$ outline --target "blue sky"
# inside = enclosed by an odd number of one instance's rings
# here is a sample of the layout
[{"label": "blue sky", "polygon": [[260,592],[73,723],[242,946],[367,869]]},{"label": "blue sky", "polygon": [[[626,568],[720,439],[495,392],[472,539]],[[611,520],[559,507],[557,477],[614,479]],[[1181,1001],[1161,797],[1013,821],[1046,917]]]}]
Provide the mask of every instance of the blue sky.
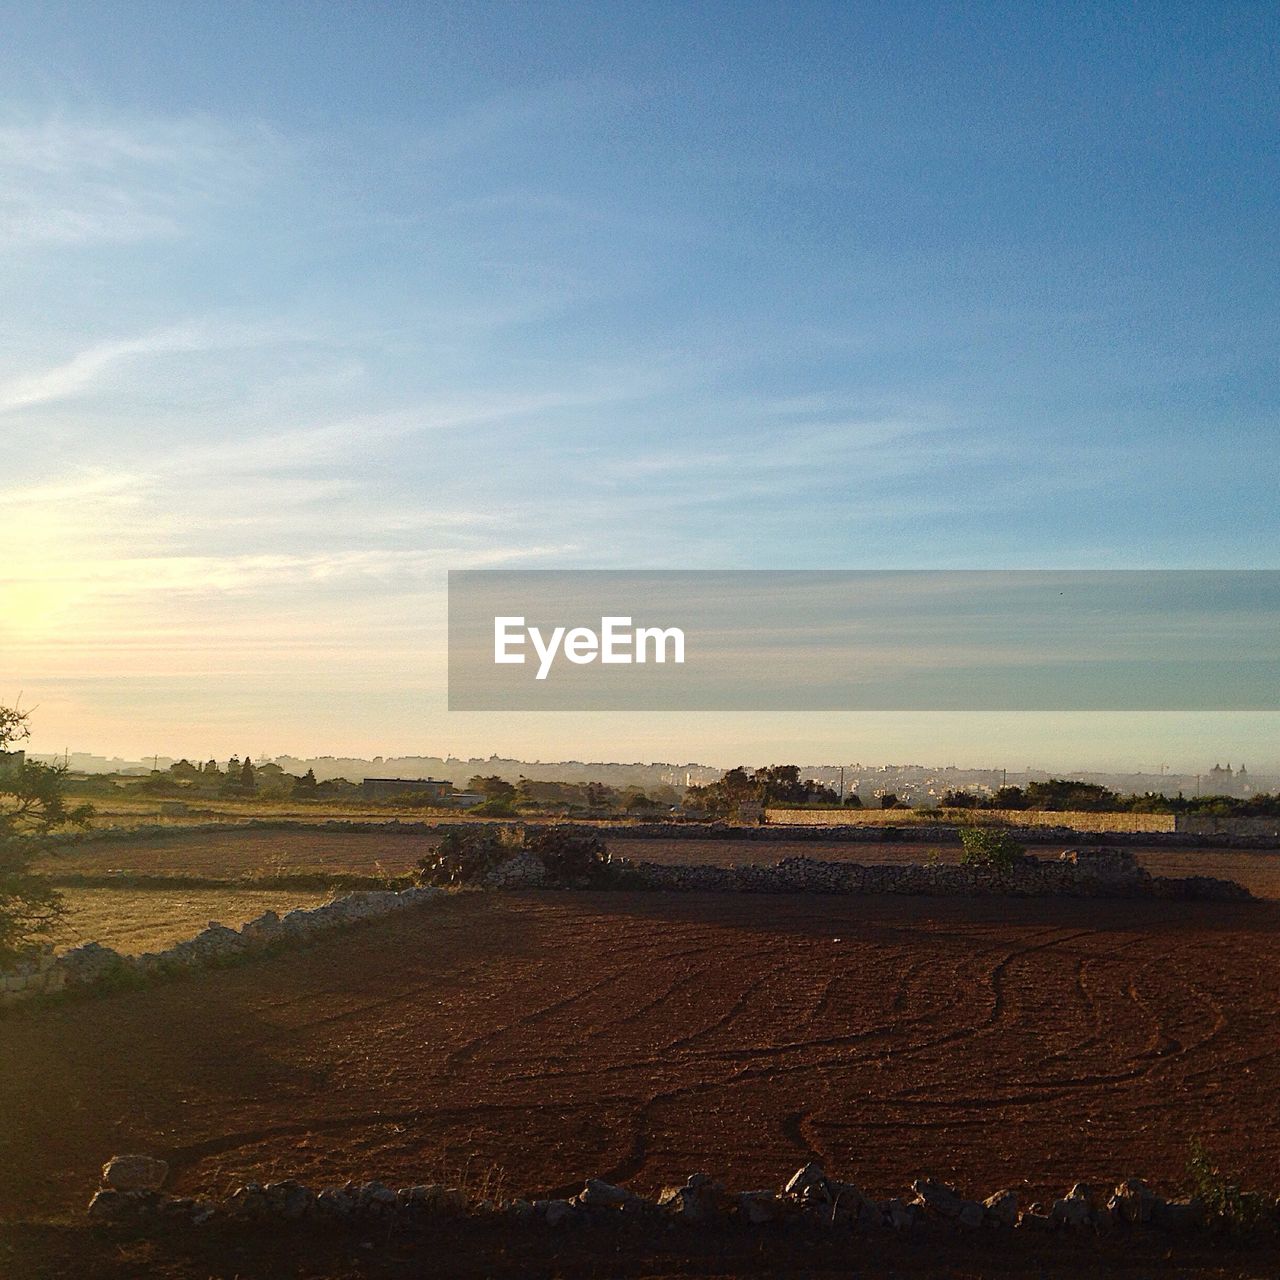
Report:
[{"label": "blue sky", "polygon": [[[0,425],[8,554],[0,564],[0,693],[40,704],[36,730],[60,746],[169,751],[406,749],[730,758],[768,753],[777,727],[703,716],[688,724],[464,718],[443,713],[443,571],[471,567],[1280,567],[1277,469],[1277,11],[1274,6],[84,4],[5,5],[0,52]],[[873,755],[880,729],[835,721],[808,729],[815,755]],[[1054,739],[1071,751],[1162,752],[1128,722]],[[1205,726],[1205,750],[1268,749],[1276,724]],[[998,731],[969,725],[953,755],[1001,753]]]}]

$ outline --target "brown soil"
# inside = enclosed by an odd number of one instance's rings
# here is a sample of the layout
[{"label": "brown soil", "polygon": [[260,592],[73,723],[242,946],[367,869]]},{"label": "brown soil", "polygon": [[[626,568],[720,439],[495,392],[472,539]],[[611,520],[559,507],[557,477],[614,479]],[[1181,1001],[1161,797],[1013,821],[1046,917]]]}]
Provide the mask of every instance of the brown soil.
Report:
[{"label": "brown soil", "polygon": [[241,1179],[295,1176],[312,1183],[378,1176],[394,1184],[439,1178],[528,1192],[570,1189],[591,1173],[649,1192],[703,1168],[739,1187],[770,1185],[813,1156],[877,1195],[898,1194],[913,1175],[935,1174],[973,1193],[1018,1186],[1030,1199],[1137,1171],[1171,1189],[1181,1183],[1192,1136],[1246,1183],[1274,1190],[1279,1153],[1280,907],[1248,904],[572,893],[460,897],[266,961],[6,1018],[0,1033],[0,1217],[56,1215],[82,1207],[107,1156],[132,1149],[167,1156],[178,1192],[225,1193]]}]

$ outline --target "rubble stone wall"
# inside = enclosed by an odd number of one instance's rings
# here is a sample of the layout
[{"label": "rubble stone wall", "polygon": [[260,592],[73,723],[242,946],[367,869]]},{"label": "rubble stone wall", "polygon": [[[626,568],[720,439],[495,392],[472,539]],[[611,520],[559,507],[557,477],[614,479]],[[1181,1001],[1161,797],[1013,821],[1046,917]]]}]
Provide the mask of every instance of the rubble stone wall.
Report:
[{"label": "rubble stone wall", "polygon": [[[1175,815],[1150,813],[1005,810],[974,810],[975,819],[1020,827],[1053,827],[1079,832],[1149,832],[1170,833],[1180,829]],[[810,826],[881,826],[913,820],[912,813],[872,809],[839,809],[823,810],[769,808],[766,812],[766,822],[777,825]]]},{"label": "rubble stone wall", "polygon": [[468,1218],[493,1224],[549,1229],[631,1222],[713,1229],[788,1226],[852,1234],[885,1231],[903,1235],[932,1230],[958,1232],[1097,1233],[1153,1230],[1171,1234],[1240,1228],[1271,1232],[1280,1227],[1280,1206],[1272,1197],[1243,1193],[1229,1213],[1194,1196],[1167,1200],[1144,1181],[1131,1177],[1099,1188],[1079,1183],[1049,1202],[1024,1204],[1017,1191],[1003,1188],[984,1198],[971,1198],[931,1176],[916,1178],[904,1194],[886,1199],[870,1196],[854,1184],[827,1177],[820,1164],[806,1164],[779,1187],[732,1192],[710,1174],[697,1173],[651,1200],[601,1178],[587,1178],[579,1192],[567,1198],[474,1199],[459,1189],[431,1183],[395,1188],[376,1181],[315,1189],[292,1179],[264,1184],[248,1182],[220,1201],[170,1196],[161,1191],[169,1172],[166,1162],[149,1156],[116,1156],[104,1166],[101,1186],[87,1208],[90,1220],[109,1226],[203,1229],[210,1225],[290,1228],[311,1223],[347,1224],[364,1232],[372,1224],[427,1229],[442,1219]]}]

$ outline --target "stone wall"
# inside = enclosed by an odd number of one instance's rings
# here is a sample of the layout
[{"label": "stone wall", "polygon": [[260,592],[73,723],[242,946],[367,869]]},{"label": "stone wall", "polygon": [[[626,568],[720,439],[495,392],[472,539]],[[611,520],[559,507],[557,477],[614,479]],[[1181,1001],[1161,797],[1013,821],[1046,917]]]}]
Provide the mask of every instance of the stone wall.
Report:
[{"label": "stone wall", "polygon": [[353,893],[313,908],[291,910],[282,917],[270,910],[236,930],[212,921],[204,931],[163,951],[130,956],[91,941],[57,956],[47,949],[0,976],[0,1005],[9,1005],[39,996],[87,990],[221,964],[335,929],[373,920],[429,901],[442,891],[434,888],[413,888],[399,892],[377,891]]},{"label": "stone wall", "polygon": [[1177,1233],[1240,1228],[1274,1231],[1280,1223],[1275,1197],[1243,1193],[1228,1212],[1194,1197],[1169,1200],[1135,1177],[1097,1188],[1079,1183],[1047,1203],[1024,1204],[1017,1190],[1001,1189],[983,1198],[970,1198],[931,1176],[916,1178],[904,1194],[879,1200],[853,1184],[827,1177],[821,1165],[808,1163],[778,1187],[733,1192],[707,1173],[696,1173],[652,1200],[601,1178],[587,1178],[578,1194],[564,1198],[476,1199],[457,1188],[434,1184],[393,1188],[377,1181],[314,1189],[293,1179],[269,1183],[248,1182],[222,1200],[200,1200],[163,1194],[169,1165],[150,1156],[116,1156],[104,1167],[101,1187],[87,1207],[91,1221],[135,1230],[216,1226],[307,1230],[308,1224],[346,1225],[365,1233],[372,1227],[428,1231],[442,1220],[468,1218],[479,1224],[544,1229],[651,1223],[654,1230],[783,1227],[850,1234],[886,1231],[902,1235],[933,1232],[1102,1233],[1149,1230]]},{"label": "stone wall", "polygon": [[1178,815],[1176,831],[1201,836],[1223,836],[1231,838],[1242,838],[1254,841],[1266,841],[1273,845],[1280,846],[1280,817],[1268,816],[1223,817],[1201,814]]},{"label": "stone wall", "polygon": [[[805,857],[786,858],[771,866],[743,865],[729,867],[659,864],[609,856],[609,866],[616,871],[620,886],[673,891],[788,892],[836,894],[882,893],[939,896],[1050,896],[1230,901],[1251,899],[1250,892],[1235,882],[1207,877],[1154,877],[1138,865],[1132,853],[1123,849],[1067,850],[1055,860],[1021,856],[1008,871],[946,864],[869,864],[819,861]],[[507,887],[537,887],[541,879],[522,880],[509,874],[502,883]]]},{"label": "stone wall", "polygon": [[[984,810],[972,811],[975,821],[1022,827],[1053,827],[1082,832],[1172,832],[1185,829],[1177,825],[1175,815],[1142,813],[1045,812],[1017,810]],[[943,820],[940,811],[923,811],[926,815],[936,812],[937,818],[927,816],[922,820],[914,810],[841,809],[821,810],[769,808],[766,812],[766,822],[777,825],[842,827],[898,825],[925,830]],[[957,820],[957,811],[946,811],[946,821],[953,826]]]}]

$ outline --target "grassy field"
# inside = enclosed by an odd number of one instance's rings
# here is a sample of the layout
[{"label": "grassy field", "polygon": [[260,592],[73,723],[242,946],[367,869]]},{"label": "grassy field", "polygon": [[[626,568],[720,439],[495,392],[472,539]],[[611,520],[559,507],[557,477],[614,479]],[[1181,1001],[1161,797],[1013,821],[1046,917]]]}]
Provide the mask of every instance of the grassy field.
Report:
[{"label": "grassy field", "polygon": [[328,899],[327,892],[298,890],[267,890],[232,888],[171,890],[106,888],[75,888],[63,890],[71,911],[58,941],[60,950],[92,940],[124,953],[133,954],[164,949],[199,932],[214,920],[234,929],[270,909],[282,914],[296,907],[312,907]]}]

